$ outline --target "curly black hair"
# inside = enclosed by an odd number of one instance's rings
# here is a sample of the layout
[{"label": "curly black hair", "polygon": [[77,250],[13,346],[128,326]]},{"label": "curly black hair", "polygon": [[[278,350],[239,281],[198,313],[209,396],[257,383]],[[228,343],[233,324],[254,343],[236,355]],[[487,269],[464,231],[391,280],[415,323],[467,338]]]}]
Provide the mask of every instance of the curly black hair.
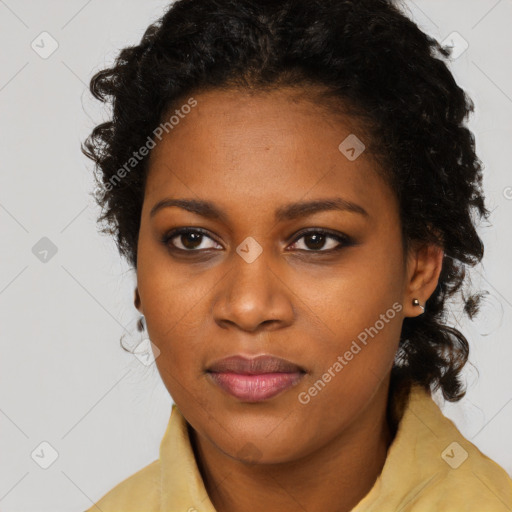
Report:
[{"label": "curly black hair", "polygon": [[444,258],[438,285],[420,316],[404,319],[399,348],[391,373],[391,390],[415,383],[432,392],[441,388],[445,400],[459,401],[465,394],[459,375],[469,356],[469,346],[462,332],[446,324],[447,300],[460,292],[466,313],[471,319],[477,311],[481,293],[465,297],[462,285],[467,281],[466,268],[480,263],[485,248],[475,229],[477,220],[489,216],[482,189],[482,162],[476,157],[474,135],[464,124],[475,104],[456,83],[446,63],[451,51],[423,32],[392,0],[180,0],[170,5],[162,17],[147,28],[139,44],[122,49],[113,65],[94,74],[89,85],[94,97],[112,106],[112,119],[95,127],[82,146],[83,153],[95,162],[96,200],[102,210],[98,219],[104,233],[114,235],[119,252],[136,269],[137,246],[148,156],[140,157],[138,150],[148,145],[167,116],[194,93],[214,89],[274,90],[284,86],[310,91],[313,99],[330,113],[346,112],[363,122],[367,145],[366,153],[379,162],[379,169],[396,192],[400,208],[404,249],[414,240],[442,245]]}]

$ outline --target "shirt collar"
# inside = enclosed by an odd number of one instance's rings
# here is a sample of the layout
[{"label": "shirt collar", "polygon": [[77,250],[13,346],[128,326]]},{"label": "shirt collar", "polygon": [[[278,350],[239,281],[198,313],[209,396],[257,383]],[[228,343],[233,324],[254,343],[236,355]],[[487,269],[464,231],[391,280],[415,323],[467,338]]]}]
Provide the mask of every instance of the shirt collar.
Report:
[{"label": "shirt collar", "polygon": [[[415,461],[424,456],[424,460],[429,460],[429,453],[418,453],[422,450],[432,451],[432,438],[428,431],[434,431],[439,445],[448,445],[455,432],[448,424],[449,420],[444,417],[429,393],[423,388],[417,385],[413,385],[399,414],[399,422],[396,434],[389,448],[384,467],[371,490],[356,507],[352,512],[362,512],[386,496],[387,489],[412,489],[420,482],[425,480],[425,476],[432,468],[419,468]],[[161,478],[161,511],[176,510],[186,511],[216,512],[209,498],[196,462],[190,439],[186,420],[177,406],[173,403],[170,419],[160,446]],[[415,467],[415,471],[399,472],[395,469],[404,466]],[[421,434],[417,434],[419,424],[426,428],[420,428]]]},{"label": "shirt collar", "polygon": [[187,427],[187,422],[177,406],[173,404],[168,425],[160,446],[161,478],[161,512],[180,510],[184,512],[216,512],[209,498],[196,462]]}]

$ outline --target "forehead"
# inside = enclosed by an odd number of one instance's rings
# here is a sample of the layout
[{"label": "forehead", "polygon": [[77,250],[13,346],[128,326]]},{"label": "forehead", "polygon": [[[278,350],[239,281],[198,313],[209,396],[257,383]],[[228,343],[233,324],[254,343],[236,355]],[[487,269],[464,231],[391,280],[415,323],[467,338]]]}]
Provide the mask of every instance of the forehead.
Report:
[{"label": "forehead", "polygon": [[[352,153],[346,153],[347,146],[356,144],[356,151],[360,152],[362,148],[359,144],[369,145],[365,132],[353,118],[328,113],[325,105],[316,104],[314,98],[299,90],[283,89],[269,92],[233,90],[215,90],[192,95],[197,105],[181,112],[178,122],[158,141],[150,156],[145,198],[154,202],[165,197],[195,196],[220,202],[226,205],[253,202],[260,204],[278,204],[330,195],[339,195],[358,202],[366,209],[370,210],[391,199],[392,195],[376,171],[376,164],[365,149],[355,160]],[[169,114],[180,114],[178,103]]]}]

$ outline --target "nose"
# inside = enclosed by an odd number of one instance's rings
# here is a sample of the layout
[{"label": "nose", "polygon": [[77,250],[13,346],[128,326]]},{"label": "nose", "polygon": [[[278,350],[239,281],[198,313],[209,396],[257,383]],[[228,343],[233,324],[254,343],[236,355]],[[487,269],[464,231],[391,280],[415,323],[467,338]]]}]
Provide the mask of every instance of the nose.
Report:
[{"label": "nose", "polygon": [[221,282],[214,300],[213,311],[215,322],[223,328],[235,327],[244,331],[253,332],[260,330],[275,330],[289,325],[293,322],[295,313],[292,300],[293,294],[278,270],[271,268],[269,260],[265,257],[263,252],[256,260],[249,263],[234,253],[232,267]]}]

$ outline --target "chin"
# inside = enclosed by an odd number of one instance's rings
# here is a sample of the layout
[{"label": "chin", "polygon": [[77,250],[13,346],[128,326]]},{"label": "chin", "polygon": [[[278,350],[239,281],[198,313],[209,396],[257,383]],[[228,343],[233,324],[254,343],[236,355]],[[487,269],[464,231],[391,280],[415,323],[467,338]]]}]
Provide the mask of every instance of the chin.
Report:
[{"label": "chin", "polygon": [[286,439],[276,438],[271,441],[263,434],[260,439],[254,439],[250,440],[246,439],[242,440],[235,446],[224,447],[217,445],[218,448],[230,457],[242,463],[250,465],[258,465],[279,464],[291,462],[301,457],[301,454],[296,453],[296,448],[300,442],[298,439],[296,443],[290,443],[290,438]]}]

